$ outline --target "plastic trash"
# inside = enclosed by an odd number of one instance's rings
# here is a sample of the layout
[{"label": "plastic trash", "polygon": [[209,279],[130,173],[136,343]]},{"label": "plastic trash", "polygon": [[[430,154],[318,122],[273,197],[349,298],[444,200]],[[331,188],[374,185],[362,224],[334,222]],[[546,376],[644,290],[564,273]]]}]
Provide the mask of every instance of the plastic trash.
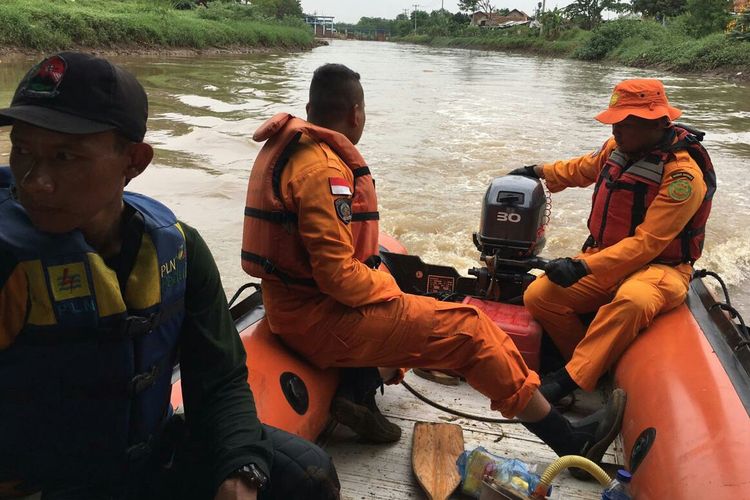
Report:
[{"label": "plastic trash", "polygon": [[616,477],[609,483],[602,494],[601,499],[604,500],[631,500],[632,498],[630,491],[630,483],[632,478],[631,473],[624,469],[620,469],[617,473]]},{"label": "plastic trash", "polygon": [[470,451],[464,451],[457,461],[457,465],[462,478],[461,493],[478,499],[481,493],[483,480],[500,484],[506,488],[514,490],[525,495],[529,495],[533,492],[540,481],[540,477],[536,473],[536,465],[529,465],[522,461],[514,459],[506,459],[493,454],[482,447],[478,447]]}]

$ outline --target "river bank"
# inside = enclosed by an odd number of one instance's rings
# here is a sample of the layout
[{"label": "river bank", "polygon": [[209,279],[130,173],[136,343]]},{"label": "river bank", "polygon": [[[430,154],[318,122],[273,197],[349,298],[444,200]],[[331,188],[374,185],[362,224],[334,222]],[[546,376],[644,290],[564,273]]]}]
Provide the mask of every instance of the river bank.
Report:
[{"label": "river bank", "polygon": [[[90,53],[105,57],[116,56],[150,56],[173,57],[208,56],[225,56],[248,54],[269,54],[299,50],[308,50],[312,48],[328,45],[327,41],[316,39],[311,46],[291,47],[283,46],[279,47],[245,46],[240,45],[225,47],[192,48],[186,47],[176,48],[161,46],[144,47],[140,46],[105,47],[73,45],[63,49]],[[0,46],[0,62],[32,58],[47,55],[50,51],[42,49],[33,49],[22,47]]]},{"label": "river bank", "polygon": [[448,36],[414,35],[399,38],[395,41],[433,46],[484,50],[507,51],[591,61],[611,62],[631,67],[656,69],[679,73],[714,75],[746,81],[750,80],[750,42],[733,39],[720,32],[701,38],[693,38],[676,28],[665,27],[652,21],[618,20],[604,24],[594,31],[571,29],[557,34],[553,37],[540,37],[537,30],[531,30],[524,27],[505,30],[488,30],[470,35]]},{"label": "river bank", "polygon": [[55,2],[40,0],[4,0],[0,5],[0,52],[36,53],[64,49],[86,49],[108,54],[243,53],[277,50],[300,50],[313,48],[316,44],[312,34],[300,20],[272,20],[260,17],[250,6],[212,2],[209,8],[201,7],[188,10],[176,10],[171,0],[75,0],[63,0]]}]

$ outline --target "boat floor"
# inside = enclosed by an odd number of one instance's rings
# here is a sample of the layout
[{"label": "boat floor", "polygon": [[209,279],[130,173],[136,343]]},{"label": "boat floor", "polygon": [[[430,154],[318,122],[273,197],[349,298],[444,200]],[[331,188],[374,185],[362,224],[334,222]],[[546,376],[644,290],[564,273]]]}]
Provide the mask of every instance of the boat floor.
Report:
[{"label": "boat floor", "polygon": [[[531,464],[538,464],[539,475],[556,457],[555,453],[519,424],[491,424],[453,416],[432,407],[418,400],[402,386],[386,386],[384,395],[378,395],[378,404],[383,414],[402,428],[403,433],[400,441],[391,445],[362,444],[349,429],[339,425],[329,430],[320,442],[333,458],[342,486],[342,498],[346,500],[363,499],[423,499],[427,497],[420,488],[412,472],[411,461],[412,429],[416,422],[446,422],[458,424],[463,428],[466,449],[470,450],[481,445],[491,452],[505,458],[516,458]],[[420,378],[409,371],[405,380],[417,391],[440,404],[472,414],[495,417],[502,417],[499,413],[489,410],[489,401],[464,382],[457,386],[446,386]],[[553,482],[551,499],[582,500],[600,498],[602,489],[596,482],[586,482],[574,478],[564,470]],[[578,391],[576,404],[567,414],[573,418],[583,416],[600,407],[603,397],[601,393],[584,394]],[[611,475],[622,462],[622,446],[619,437],[609,449],[604,457],[605,469]],[[469,498],[454,492],[452,499]]]}]

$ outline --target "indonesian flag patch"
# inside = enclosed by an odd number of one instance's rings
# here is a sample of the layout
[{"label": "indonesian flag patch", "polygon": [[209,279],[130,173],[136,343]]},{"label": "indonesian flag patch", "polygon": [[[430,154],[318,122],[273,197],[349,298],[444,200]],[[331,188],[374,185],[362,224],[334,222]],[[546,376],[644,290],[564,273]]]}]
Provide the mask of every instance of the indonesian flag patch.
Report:
[{"label": "indonesian flag patch", "polygon": [[343,178],[329,177],[329,183],[332,195],[342,195],[351,196],[352,192],[347,180]]}]

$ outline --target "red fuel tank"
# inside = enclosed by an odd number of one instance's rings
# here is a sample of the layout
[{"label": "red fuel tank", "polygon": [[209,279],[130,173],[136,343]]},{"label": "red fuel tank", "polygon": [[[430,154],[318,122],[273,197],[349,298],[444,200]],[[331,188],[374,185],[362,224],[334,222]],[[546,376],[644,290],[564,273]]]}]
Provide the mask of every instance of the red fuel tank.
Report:
[{"label": "red fuel tank", "polygon": [[472,297],[465,297],[463,303],[477,307],[490,317],[501,329],[507,333],[514,342],[529,368],[535,371],[539,369],[541,340],[543,330],[541,326],[523,306],[483,300]]}]

